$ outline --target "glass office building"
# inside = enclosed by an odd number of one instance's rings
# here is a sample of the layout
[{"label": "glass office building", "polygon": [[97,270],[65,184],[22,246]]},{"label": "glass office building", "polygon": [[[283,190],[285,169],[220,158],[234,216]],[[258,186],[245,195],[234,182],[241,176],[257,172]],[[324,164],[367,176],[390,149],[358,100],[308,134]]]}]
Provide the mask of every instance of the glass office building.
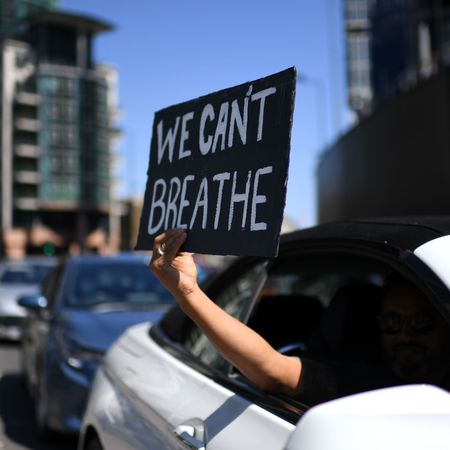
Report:
[{"label": "glass office building", "polygon": [[0,35],[4,37],[11,37],[18,34],[20,32],[20,28],[26,18],[32,15],[53,9],[56,9],[58,5],[58,0],[0,0]]},{"label": "glass office building", "polygon": [[351,108],[360,114],[362,114],[370,109],[373,95],[371,76],[371,66],[370,49],[371,41],[369,13],[370,0],[345,0],[345,11],[346,44],[347,66],[348,101]]},{"label": "glass office building", "polygon": [[437,73],[441,68],[450,66],[450,0],[344,0],[344,9],[346,40],[348,97],[350,107],[360,116],[368,116],[377,105],[389,98],[414,87],[421,81]]},{"label": "glass office building", "polygon": [[[115,124],[117,112],[117,74],[113,68],[95,64],[92,53],[92,43],[97,34],[112,29],[109,24],[86,16],[70,14],[55,10],[48,10],[27,16],[20,24],[18,34],[2,40],[1,77],[2,84],[1,171],[1,221],[4,253],[8,254],[18,241],[22,242],[22,252],[39,252],[44,240],[52,242],[57,250],[79,249],[112,250],[117,246],[119,219],[113,193],[114,186],[113,167],[118,131]],[[35,6],[40,3],[52,8],[56,2],[30,2],[21,3]]]}]

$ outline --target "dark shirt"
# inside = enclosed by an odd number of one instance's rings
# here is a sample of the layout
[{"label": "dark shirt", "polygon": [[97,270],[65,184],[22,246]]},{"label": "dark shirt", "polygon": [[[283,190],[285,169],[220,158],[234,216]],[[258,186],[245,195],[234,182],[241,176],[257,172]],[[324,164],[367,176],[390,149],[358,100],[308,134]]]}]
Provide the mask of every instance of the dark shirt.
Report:
[{"label": "dark shirt", "polygon": [[401,381],[393,374],[384,367],[367,363],[361,362],[323,361],[318,361],[302,357],[302,373],[300,385],[300,390],[297,396],[299,400],[310,405],[316,404],[348,395],[385,387],[395,386],[401,384]]}]

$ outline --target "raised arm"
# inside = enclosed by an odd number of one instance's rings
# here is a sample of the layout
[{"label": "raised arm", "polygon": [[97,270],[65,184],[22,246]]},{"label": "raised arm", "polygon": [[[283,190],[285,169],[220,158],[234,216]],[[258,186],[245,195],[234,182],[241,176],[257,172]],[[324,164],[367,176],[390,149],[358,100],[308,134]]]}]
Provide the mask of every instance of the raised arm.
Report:
[{"label": "raised arm", "polygon": [[197,281],[197,273],[194,261],[191,254],[178,251],[186,239],[186,233],[182,230],[169,230],[155,238],[153,250],[153,255],[150,267],[152,271],[172,294],[185,313],[200,327],[222,355],[235,366],[249,379],[259,387],[268,392],[281,392],[292,395],[298,391],[302,367],[300,359],[283,355],[274,349],[258,334],[241,322],[229,315],[214,303],[199,287]]}]

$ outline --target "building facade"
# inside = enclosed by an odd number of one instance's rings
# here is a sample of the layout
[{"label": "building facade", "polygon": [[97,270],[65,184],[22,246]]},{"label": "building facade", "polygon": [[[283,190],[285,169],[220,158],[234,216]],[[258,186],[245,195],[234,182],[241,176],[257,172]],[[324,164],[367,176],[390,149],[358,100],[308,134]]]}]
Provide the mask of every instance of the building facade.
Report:
[{"label": "building facade", "polygon": [[[370,96],[362,109],[355,108],[358,103],[349,104],[359,115],[358,123],[321,156],[317,171],[318,193],[318,221],[323,222],[343,219],[403,215],[439,215],[450,214],[450,203],[446,200],[450,194],[448,173],[450,169],[450,140],[448,124],[450,120],[450,0],[373,0],[363,4],[367,5],[369,38]],[[348,65],[354,58],[356,53],[348,53]],[[352,95],[352,82],[349,78],[349,100]],[[344,4],[356,3],[349,0]]]},{"label": "building facade", "polygon": [[12,37],[20,33],[20,29],[24,22],[29,16],[50,10],[55,10],[58,6],[58,0],[0,0],[0,36],[3,38],[8,37]]},{"label": "building facade", "polygon": [[344,0],[347,64],[348,95],[349,105],[360,117],[370,115],[378,105],[389,98],[412,88],[422,80],[431,76],[450,64],[450,1],[446,0]]},{"label": "building facade", "polygon": [[[104,251],[118,249],[120,231],[119,210],[113,194],[114,185],[113,166],[118,133],[115,124],[117,113],[117,74],[113,68],[94,64],[91,45],[97,34],[111,30],[111,25],[85,16],[64,13],[57,10],[48,10],[26,17],[18,27],[18,32],[11,37],[3,38],[1,44],[1,206],[1,221],[3,253],[9,255],[40,252],[44,245],[58,252],[91,250]],[[51,6],[54,2],[42,2]]]},{"label": "building facade", "polygon": [[440,215],[450,214],[450,179],[448,175],[450,168],[450,70],[443,70],[410,90],[383,103],[372,115],[361,120],[359,124],[338,140],[330,150],[322,156],[317,172],[318,190],[318,216],[320,222],[348,219],[393,216]]},{"label": "building facade", "polygon": [[371,78],[370,39],[370,29],[369,12],[370,0],[346,0],[344,4],[344,10],[346,43],[346,60],[348,91],[348,102],[351,108],[360,115],[367,113],[370,109],[372,104],[373,91]]}]

